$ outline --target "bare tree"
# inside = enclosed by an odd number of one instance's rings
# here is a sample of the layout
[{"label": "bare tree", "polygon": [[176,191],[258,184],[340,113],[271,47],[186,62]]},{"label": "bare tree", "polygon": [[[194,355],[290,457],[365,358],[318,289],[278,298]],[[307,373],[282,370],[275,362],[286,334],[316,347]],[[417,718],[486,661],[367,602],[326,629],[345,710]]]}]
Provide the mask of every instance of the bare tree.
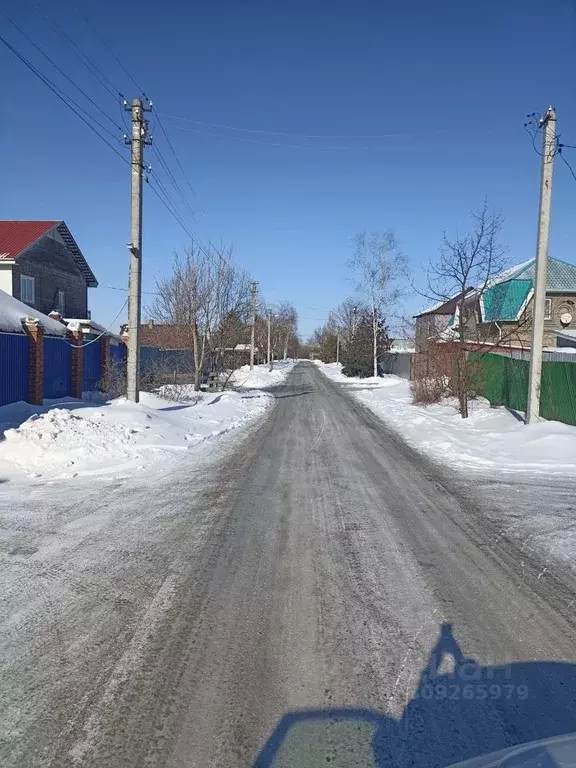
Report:
[{"label": "bare tree", "polygon": [[352,297],[345,300],[330,313],[328,320],[328,324],[340,338],[344,346],[350,346],[352,342],[356,320],[361,307],[361,300]]},{"label": "bare tree", "polygon": [[173,333],[178,336],[178,346],[188,346],[193,349],[194,359],[194,388],[199,391],[203,366],[210,301],[214,290],[214,276],[209,252],[190,248],[181,256],[175,253],[171,275],[156,282],[156,295],[150,310],[151,318],[161,323],[167,323],[175,326]]},{"label": "bare tree", "polygon": [[408,271],[407,259],[400,250],[392,230],[359,233],[356,237],[356,251],[350,262],[356,288],[363,297],[371,312],[372,336],[373,375],[378,376],[378,359],[379,337],[388,315],[396,312],[400,300],[405,293],[405,281]]},{"label": "bare tree", "polygon": [[507,259],[507,250],[500,242],[503,219],[502,215],[491,210],[485,200],[478,210],[472,213],[472,225],[470,231],[463,235],[457,234],[452,238],[444,233],[438,256],[429,266],[427,295],[434,300],[443,302],[456,298],[453,329],[453,336],[457,339],[453,375],[455,393],[459,402],[459,409],[463,419],[468,417],[468,400],[476,373],[474,364],[468,359],[465,342],[470,340],[471,332],[470,324],[475,324],[475,308],[486,290],[505,267]]},{"label": "bare tree", "polygon": [[283,350],[283,360],[287,360],[289,342],[291,337],[297,336],[298,318],[296,309],[288,302],[284,301],[278,306],[278,323],[280,327],[280,331],[282,338]]},{"label": "bare tree", "polygon": [[155,298],[149,311],[151,317],[159,322],[174,325],[174,333],[179,337],[179,346],[187,346],[193,350],[194,360],[194,389],[200,391],[207,351],[211,356],[211,366],[215,365],[217,358],[223,366],[224,353],[237,344],[237,337],[249,311],[249,276],[234,263],[231,249],[213,247],[209,250],[188,249],[183,256],[175,255],[171,274],[167,278],[157,281]]}]

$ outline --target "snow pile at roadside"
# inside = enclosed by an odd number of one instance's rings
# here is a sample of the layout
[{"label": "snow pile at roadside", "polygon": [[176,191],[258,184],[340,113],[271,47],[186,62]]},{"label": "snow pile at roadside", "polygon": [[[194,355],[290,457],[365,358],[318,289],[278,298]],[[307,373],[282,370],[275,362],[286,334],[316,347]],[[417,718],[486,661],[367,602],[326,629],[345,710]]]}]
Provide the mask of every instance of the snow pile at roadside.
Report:
[{"label": "snow pile at roadside", "polygon": [[121,398],[96,405],[75,400],[56,401],[42,407],[19,403],[0,408],[0,444],[0,479],[9,479],[13,476],[60,478],[97,473],[124,468],[143,468],[173,452],[185,451],[209,439],[223,434],[261,415],[274,400],[269,394],[254,392],[249,395],[236,392],[207,394],[195,405],[179,404],[144,392],[138,405]]},{"label": "snow pile at roadside", "polygon": [[470,402],[470,417],[464,421],[453,404],[438,404],[425,407],[412,405],[409,381],[391,375],[367,379],[349,378],[342,375],[340,364],[319,364],[319,369],[328,376],[339,383],[398,432],[414,447],[428,454],[438,462],[462,470],[503,471],[519,471],[576,475],[576,427],[551,421],[527,426],[504,407],[492,408],[484,397]]},{"label": "snow pile at roadside", "polygon": [[288,374],[292,369],[296,363],[293,361],[276,361],[273,365],[273,370],[270,372],[268,364],[256,365],[251,372],[249,365],[245,365],[235,371],[232,375],[229,384],[237,389],[261,389],[280,385],[284,382]]}]

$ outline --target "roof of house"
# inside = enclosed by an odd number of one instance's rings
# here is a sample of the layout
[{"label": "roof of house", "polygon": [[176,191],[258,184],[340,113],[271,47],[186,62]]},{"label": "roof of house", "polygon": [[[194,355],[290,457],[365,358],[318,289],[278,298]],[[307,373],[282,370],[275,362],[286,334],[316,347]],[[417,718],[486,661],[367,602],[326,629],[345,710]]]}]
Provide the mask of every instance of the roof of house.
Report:
[{"label": "roof of house", "polygon": [[[423,310],[414,316],[415,318],[430,314],[441,314],[450,315],[454,313],[457,300],[462,296],[460,291],[455,294]],[[470,287],[466,289],[466,296],[475,289]]]},{"label": "roof of house", "polygon": [[555,330],[554,332],[556,336],[561,338],[566,339],[573,341],[576,341],[576,329],[562,329],[560,330]]},{"label": "roof of house", "polygon": [[511,279],[496,284],[486,289],[482,297],[482,318],[484,322],[516,320],[519,312],[525,305],[532,294],[532,279]]},{"label": "roof of house", "polygon": [[57,221],[0,221],[0,259],[14,259],[27,248],[52,229],[60,222]]},{"label": "roof of house", "polygon": [[192,326],[188,327],[174,324],[156,324],[151,321],[148,323],[140,325],[139,334],[140,345],[147,346],[157,347],[161,349],[193,349],[193,343]]},{"label": "roof of house", "polygon": [[88,287],[96,287],[98,283],[96,278],[85,259],[80,249],[64,221],[28,221],[6,220],[0,222],[0,260],[14,260],[37,241],[56,227],[86,281]]},{"label": "roof of house", "polygon": [[[534,258],[510,268],[494,279],[484,291],[480,299],[483,322],[506,321],[514,321],[518,319],[532,296],[535,276],[535,258]],[[547,264],[546,287],[546,293],[576,293],[576,266],[550,257]]]},{"label": "roof of house", "polygon": [[53,336],[66,336],[67,332],[67,326],[48,316],[43,314],[26,304],[13,297],[0,289],[0,331],[7,333],[25,333],[23,326],[23,321],[28,317],[36,319],[43,328],[46,335]]},{"label": "roof of house", "polygon": [[[576,292],[576,265],[571,264],[554,258],[548,258],[547,264],[546,287],[547,292]],[[534,258],[510,268],[496,278],[495,283],[499,283],[511,280],[516,280],[520,279],[533,281],[535,278],[535,263],[536,259]]]}]

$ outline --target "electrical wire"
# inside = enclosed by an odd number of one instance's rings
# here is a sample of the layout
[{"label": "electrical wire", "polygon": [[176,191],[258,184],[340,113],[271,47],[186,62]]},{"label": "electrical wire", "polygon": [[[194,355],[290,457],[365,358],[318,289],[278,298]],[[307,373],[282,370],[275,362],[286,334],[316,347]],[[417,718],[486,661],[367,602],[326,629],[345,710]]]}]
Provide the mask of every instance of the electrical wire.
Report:
[{"label": "electrical wire", "polygon": [[72,347],[81,348],[86,347],[94,343],[107,333],[108,333],[119,317],[127,305],[128,303],[128,296],[125,301],[120,310],[107,328],[102,331],[99,335],[87,342],[79,345],[77,344],[73,344],[67,341],[68,344]]},{"label": "electrical wire", "polygon": [[[3,15],[8,21],[46,60],[78,91],[108,120],[112,123],[113,126],[122,132],[123,128],[109,116],[104,109],[81,88],[54,60],[17,24],[6,14]],[[113,138],[116,138],[112,132],[92,117],[92,118],[102,129],[107,131]]]},{"label": "electrical wire", "polygon": [[[144,90],[114,51],[112,47],[104,37],[94,26],[86,16],[77,8],[77,10],[84,22],[99,39],[102,44],[127,76],[146,100],[149,100]],[[176,193],[197,223],[196,215],[194,211],[183,192],[174,174],[170,168],[159,147],[153,144],[153,150]],[[155,114],[155,118],[174,158],[182,174],[191,193],[196,197],[196,194],[170,139],[166,132],[161,120],[159,116]],[[164,188],[164,193],[167,199],[171,199]],[[155,180],[159,183],[158,175]],[[172,202],[172,206],[176,209],[176,206]]]},{"label": "electrical wire", "polygon": [[348,139],[352,140],[383,139],[393,138],[408,135],[399,133],[376,135],[348,135],[344,134],[340,135],[322,134],[313,135],[264,130],[258,129],[241,128],[227,125],[208,123],[188,118],[169,115],[163,113],[159,113],[168,119],[183,121],[212,128],[231,130],[241,132],[264,134],[274,136],[280,136],[305,139]]},{"label": "electrical wire", "polygon": [[[126,292],[128,291],[128,288],[123,287],[103,285],[99,285],[98,287],[102,289],[106,289],[111,290]],[[143,291],[140,293],[147,295],[158,295],[158,293],[157,292],[147,291]]]},{"label": "electrical wire", "polygon": [[119,66],[141,94],[147,99],[146,93],[144,91],[129,71],[115,53],[110,45],[103,36],[93,25],[85,15],[76,7],[77,12],[89,28],[99,39],[102,44],[114,59]]},{"label": "electrical wire", "polygon": [[345,151],[351,151],[355,149],[374,149],[380,147],[361,146],[353,148],[351,147],[322,147],[302,145],[277,142],[271,142],[237,136],[225,136],[211,132],[203,131],[197,129],[174,125],[175,129],[220,139],[240,141],[246,143],[263,145],[272,147],[283,148],[304,149],[322,152]]},{"label": "electrical wire", "polygon": [[156,118],[159,126],[171,151],[190,190],[194,197],[197,197],[195,192],[184,169],[172,144],[162,122],[158,113],[155,113]]},{"label": "electrical wire", "polygon": [[567,161],[562,152],[560,148],[558,153],[560,157],[566,165],[575,181],[576,181],[576,173],[571,164]]},{"label": "electrical wire", "polygon": [[56,86],[52,81],[43,74],[14,47],[3,37],[0,34],[0,41],[37,77],[72,111],[87,125],[89,129],[109,147],[116,154],[126,163],[130,165],[128,159],[123,155],[101,134],[94,127],[72,104],[78,105],[78,109],[85,112],[80,106],[63,91]]},{"label": "electrical wire", "polygon": [[109,79],[98,67],[77,45],[57,23],[54,19],[44,12],[42,8],[37,5],[36,7],[42,14],[44,19],[49,23],[52,28],[64,41],[67,46],[72,52],[96,79],[100,84],[112,97],[116,102],[119,94],[122,97],[121,93]]},{"label": "electrical wire", "polygon": [[[183,222],[181,218],[178,214],[176,210],[171,206],[170,202],[168,202],[169,198],[165,200],[159,192],[150,181],[149,178],[146,181],[151,190],[161,202],[168,211],[187,235],[193,240],[194,236],[192,234]],[[155,181],[158,181],[157,176]]]},{"label": "electrical wire", "polygon": [[152,148],[169,180],[184,205],[187,207],[194,219],[196,219],[195,213],[186,198],[177,182],[172,172],[158,147],[153,142]]}]

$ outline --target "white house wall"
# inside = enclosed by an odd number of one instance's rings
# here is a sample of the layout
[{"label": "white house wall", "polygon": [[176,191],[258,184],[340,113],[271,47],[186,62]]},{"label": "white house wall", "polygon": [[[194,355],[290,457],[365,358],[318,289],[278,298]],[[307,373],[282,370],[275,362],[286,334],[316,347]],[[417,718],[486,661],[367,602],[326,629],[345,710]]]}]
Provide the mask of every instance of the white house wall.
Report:
[{"label": "white house wall", "polygon": [[0,290],[4,291],[10,295],[13,295],[12,270],[12,264],[4,264],[0,262]]}]

